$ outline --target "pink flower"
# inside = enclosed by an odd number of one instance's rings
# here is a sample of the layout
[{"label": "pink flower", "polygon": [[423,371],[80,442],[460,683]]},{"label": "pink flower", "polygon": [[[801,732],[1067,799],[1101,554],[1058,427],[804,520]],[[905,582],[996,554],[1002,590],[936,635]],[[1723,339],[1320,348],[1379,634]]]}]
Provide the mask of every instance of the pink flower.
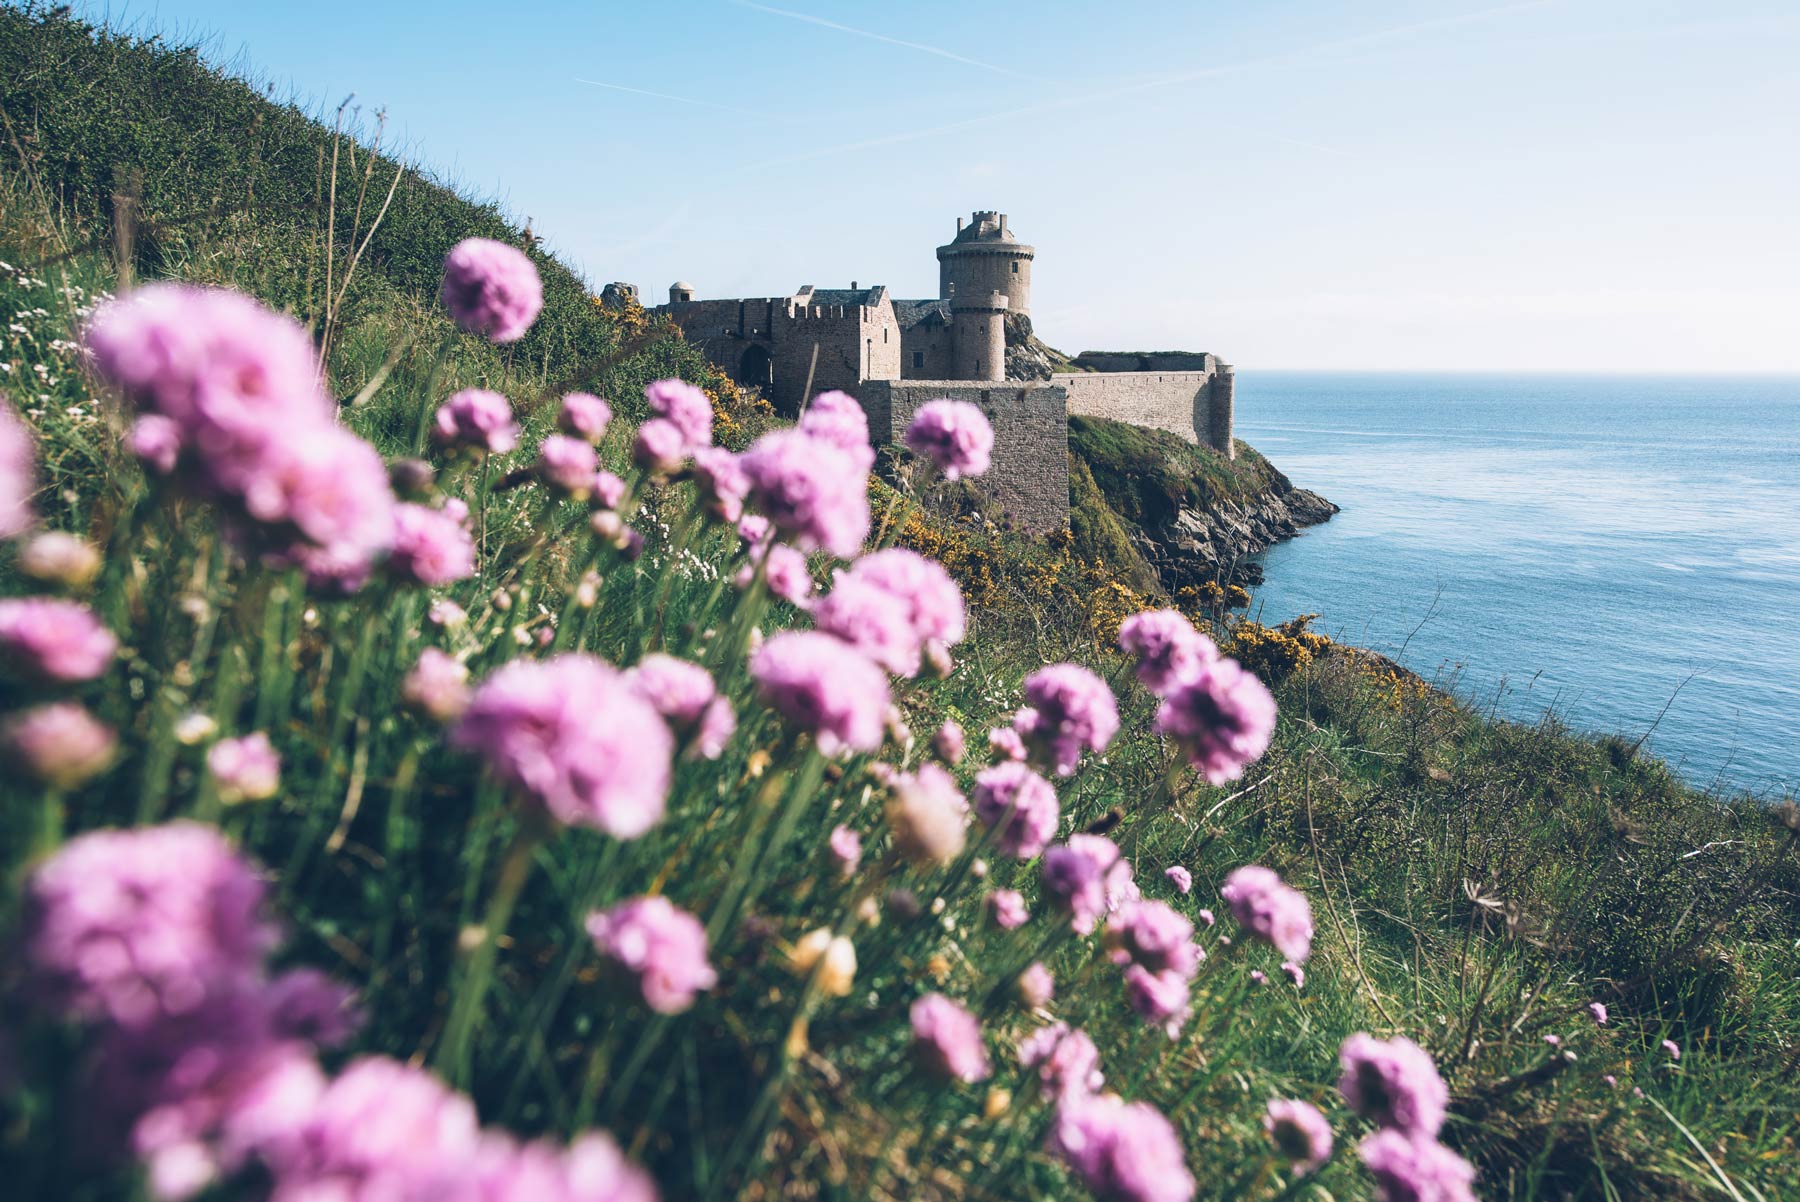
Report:
[{"label": "pink flower", "polygon": [[1297,963],[1290,960],[1282,961],[1281,969],[1290,979],[1298,990],[1303,988],[1306,980],[1304,969]]},{"label": "pink flower", "polygon": [[1197,911],[1197,915],[1208,928],[1215,925],[1216,919],[1212,910],[1203,908]]},{"label": "pink flower", "polygon": [[0,601],[0,656],[18,673],[44,682],[75,683],[96,679],[106,671],[117,650],[118,642],[87,607],[72,601],[43,598],[9,598]]},{"label": "pink flower", "polygon": [[1022,895],[1016,890],[1002,889],[991,892],[986,899],[991,914],[996,924],[1003,929],[1012,930],[1022,926],[1029,920],[1029,913]]},{"label": "pink flower", "polygon": [[759,514],[750,513],[744,516],[737,524],[737,534],[746,545],[753,550],[762,546],[771,536],[772,526],[768,519]]},{"label": "pink flower", "polygon": [[991,728],[988,734],[989,749],[997,759],[1006,760],[1023,761],[1026,757],[1026,749],[1017,731],[1010,727]]},{"label": "pink flower", "polygon": [[593,826],[618,838],[637,838],[661,820],[670,783],[674,739],[661,717],[618,672],[599,659],[585,654],[566,654],[544,661],[515,660],[496,671],[481,684],[451,735],[453,745],[480,753],[492,773],[565,824]]},{"label": "pink flower", "polygon": [[1267,1104],[1263,1125],[1278,1153],[1287,1159],[1298,1174],[1310,1174],[1324,1165],[1331,1155],[1333,1144],[1332,1130],[1324,1115],[1313,1105],[1304,1101],[1272,1099]]},{"label": "pink flower", "polygon": [[401,695],[406,704],[427,717],[439,722],[448,722],[460,717],[467,708],[471,694],[468,684],[469,670],[465,664],[437,648],[425,648],[417,662],[402,681]]},{"label": "pink flower", "polygon": [[759,437],[740,458],[751,485],[751,501],[773,526],[802,550],[822,549],[843,559],[854,556],[869,533],[870,519],[866,488],[866,473],[851,456],[835,446],[795,429],[774,431]]},{"label": "pink flower", "polygon": [[539,477],[553,490],[577,500],[584,500],[589,495],[598,471],[598,457],[593,445],[585,440],[571,435],[551,434],[542,441],[536,466]]},{"label": "pink flower", "polygon": [[960,763],[966,753],[966,742],[962,727],[953,720],[946,720],[934,734],[932,741],[933,752],[947,765],[954,766]]},{"label": "pink flower", "polygon": [[961,853],[965,845],[968,807],[953,778],[940,766],[926,762],[913,773],[897,775],[892,782],[885,812],[896,849],[917,865],[946,865]]},{"label": "pink flower", "polygon": [[188,1013],[260,974],[263,959],[276,943],[276,932],[264,916],[265,888],[262,878],[212,827],[187,823],[92,833],[73,838],[34,871],[26,887],[26,916],[22,943],[31,989],[79,1017],[137,1029],[167,1016]]},{"label": "pink flower", "polygon": [[[1184,896],[1190,893],[1192,886],[1192,876],[1188,869],[1180,865],[1173,865],[1165,870],[1164,875],[1177,889]],[[1210,916],[1207,920],[1207,925],[1211,925]]]},{"label": "pink flower", "polygon": [[1173,972],[1184,978],[1192,977],[1203,955],[1194,941],[1192,923],[1165,903],[1158,901],[1140,901],[1121,906],[1109,919],[1106,944],[1131,961],[1154,973]]},{"label": "pink flower", "polygon": [[22,574],[32,579],[66,589],[84,589],[98,577],[102,564],[99,552],[82,538],[60,531],[49,531],[34,536],[19,549],[18,568]]},{"label": "pink flower", "polygon": [[611,406],[604,400],[589,393],[575,392],[563,396],[559,411],[558,425],[563,432],[593,444],[601,443],[612,418]]},{"label": "pink flower", "polygon": [[1423,1137],[1434,1137],[1443,1124],[1448,1104],[1448,1091],[1428,1053],[1404,1036],[1382,1042],[1363,1032],[1346,1038],[1339,1053],[1343,1073],[1338,1088],[1348,1104],[1361,1115],[1380,1126]]},{"label": "pink flower", "polygon": [[1673,1061],[1680,1061],[1682,1053],[1680,1046],[1676,1042],[1671,1039],[1663,1039],[1660,1045]]},{"label": "pink flower", "polygon": [[410,502],[396,505],[394,511],[394,542],[388,563],[391,569],[405,579],[430,587],[436,587],[473,576],[475,572],[475,549],[467,524],[467,510],[460,502],[437,509]]},{"label": "pink flower", "polygon": [[654,418],[641,423],[633,448],[633,461],[649,472],[666,475],[678,471],[686,461],[689,451],[679,428],[671,421],[661,418]]},{"label": "pink flower", "polygon": [[835,577],[832,591],[814,604],[812,614],[817,628],[855,647],[874,662],[893,674],[908,677],[916,675],[920,667],[921,647],[909,619],[906,602],[878,586],[840,571]]},{"label": "pink flower", "polygon": [[817,739],[821,750],[829,756],[848,751],[870,752],[881,746],[884,716],[889,704],[887,682],[880,670],[857,651],[829,635],[813,632],[783,632],[769,639],[751,658],[750,672],[765,703]]},{"label": "pink flower", "polygon": [[915,1053],[926,1071],[941,1078],[971,1083],[986,1079],[991,1071],[978,1020],[965,1009],[944,995],[933,992],[916,999],[909,1010]]},{"label": "pink flower", "polygon": [[1429,1136],[1385,1129],[1365,1139],[1359,1146],[1359,1156],[1374,1178],[1379,1202],[1476,1202],[1472,1187],[1475,1174],[1471,1165]]},{"label": "pink flower", "polygon": [[1275,728],[1276,704],[1262,682],[1232,659],[1220,659],[1194,669],[1193,674],[1170,688],[1155,719],[1155,731],[1171,737],[1187,755],[1192,765],[1210,784],[1219,785],[1241,777],[1246,767],[1266,752]]},{"label": "pink flower", "polygon": [[996,844],[1003,853],[1023,859],[1036,858],[1055,836],[1060,812],[1056,792],[1049,782],[1021,763],[1006,761],[982,770],[977,774],[974,795],[975,816],[987,826],[998,829]]},{"label": "pink flower", "polygon": [[712,676],[704,667],[666,654],[652,652],[627,672],[626,679],[632,688],[660,714],[678,732],[690,731],[697,727],[718,693]]},{"label": "pink flower", "polygon": [[453,394],[434,414],[434,435],[441,444],[453,447],[468,447],[494,454],[503,454],[512,450],[517,444],[519,432],[510,403],[500,393],[478,389],[466,389]]},{"label": "pink flower", "polygon": [[979,408],[970,402],[945,399],[929,401],[918,409],[904,435],[905,444],[915,453],[929,458],[949,481],[963,476],[978,476],[988,471],[994,436],[989,421]]},{"label": "pink flower", "polygon": [[1127,1003],[1134,1012],[1152,1024],[1162,1028],[1170,1039],[1176,1038],[1191,1009],[1190,977],[1176,971],[1155,972],[1138,963],[1127,966],[1124,975]]},{"label": "pink flower", "polygon": [[1054,995],[1054,979],[1049,969],[1040,961],[1035,961],[1020,973],[1016,987],[1020,999],[1027,1007],[1038,1008],[1048,1005]]},{"label": "pink flower", "polygon": [[706,932],[697,918],[660,896],[643,896],[588,916],[587,931],[604,958],[636,979],[645,1004],[661,1014],[681,1013],[691,1007],[698,994],[714,987],[718,975],[708,962]]},{"label": "pink flower", "polygon": [[713,517],[722,522],[735,523],[742,517],[744,502],[751,485],[737,455],[721,447],[701,447],[694,452],[694,476],[703,499]]},{"label": "pink flower", "polygon": [[360,586],[377,558],[391,551],[396,533],[395,503],[383,461],[370,445],[334,423],[323,422],[286,431],[240,481],[244,511],[263,526],[272,544],[271,560],[301,566],[315,582],[334,584],[348,592]]},{"label": "pink flower", "polygon": [[1267,975],[1261,970],[1254,970],[1248,975],[1252,983],[1260,986],[1267,982]]},{"label": "pink flower", "polygon": [[949,646],[961,641],[967,631],[961,591],[946,570],[936,562],[906,548],[889,548],[861,557],[843,574],[846,578],[881,589],[902,603],[914,641],[922,648]]},{"label": "pink flower", "polygon": [[433,601],[427,610],[427,619],[434,625],[447,629],[457,628],[467,623],[467,614],[460,605],[451,600],[441,598]]},{"label": "pink flower", "polygon": [[856,399],[840,391],[828,391],[815,396],[797,423],[799,429],[807,434],[837,447],[847,453],[865,473],[873,467],[875,455],[870,443],[866,414]]},{"label": "pink flower", "polygon": [[1091,1037],[1081,1029],[1071,1029],[1066,1023],[1058,1022],[1033,1032],[1018,1045],[1018,1058],[1022,1069],[1037,1069],[1043,1098],[1047,1101],[1085,1097],[1096,1093],[1103,1087],[1105,1078],[1099,1067],[1099,1052]]},{"label": "pink flower", "polygon": [[111,766],[119,742],[112,728],[94,718],[83,706],[72,702],[53,702],[10,715],[0,725],[0,747],[4,748],[6,758],[37,782],[59,790],[69,790],[82,784]]},{"label": "pink flower", "polygon": [[592,486],[595,503],[604,510],[616,510],[625,497],[626,485],[624,480],[610,471],[602,470],[596,473]]},{"label": "pink flower", "polygon": [[280,784],[281,760],[265,732],[256,732],[243,737],[222,739],[208,750],[207,763],[221,802],[228,805],[269,799],[276,793]]},{"label": "pink flower", "polygon": [[181,428],[171,419],[157,414],[147,414],[137,418],[127,436],[127,447],[153,475],[168,475],[174,471],[182,450]]},{"label": "pink flower", "polygon": [[1084,749],[1098,753],[1104,751],[1120,727],[1114,697],[1104,681],[1086,669],[1068,662],[1040,668],[1025,679],[1022,695],[1031,713],[1023,722],[1014,722],[1027,747],[1058,776],[1071,776]]},{"label": "pink flower", "polygon": [[862,840],[860,834],[850,827],[839,824],[831,832],[828,838],[828,844],[831,855],[838,865],[842,874],[846,878],[853,876],[860,862],[862,851]]},{"label": "pink flower", "polygon": [[1064,1097],[1060,1102],[1047,1146],[1101,1202],[1190,1202],[1196,1186],[1185,1165],[1185,1154],[1177,1131],[1160,1112],[1145,1102],[1127,1103],[1115,1097],[1091,1094]]},{"label": "pink flower", "polygon": [[1218,659],[1217,649],[1210,639],[1198,632],[1183,614],[1174,609],[1145,610],[1126,619],[1120,626],[1118,642],[1122,650],[1138,657],[1137,676],[1147,689],[1160,696],[1191,677],[1199,668]]},{"label": "pink flower", "polygon": [[736,713],[730,701],[722,695],[710,702],[703,713],[687,754],[708,760],[716,760],[722,753],[737,728]]},{"label": "pink flower", "polygon": [[705,391],[678,379],[663,379],[651,383],[645,389],[645,396],[652,412],[672,423],[680,433],[683,455],[690,455],[701,448],[712,445],[713,406]]},{"label": "pink flower", "polygon": [[466,238],[451,249],[445,259],[441,298],[456,323],[466,331],[484,336],[499,344],[511,343],[522,337],[539,315],[543,305],[542,284],[536,267],[522,251],[505,243],[485,238]]},{"label": "pink flower", "polygon": [[811,609],[810,597],[815,586],[803,554],[782,543],[752,543],[751,562],[741,568],[734,581],[739,588],[748,588],[755,578],[756,566],[760,564],[771,594],[803,610]]},{"label": "pink flower", "polygon": [[1593,1002],[1588,1005],[1587,1009],[1592,1019],[1596,1025],[1606,1025],[1609,1019],[1608,1009],[1603,1003]]},{"label": "pink flower", "polygon": [[1254,935],[1272,944],[1288,959],[1302,964],[1309,955],[1314,928],[1309,904],[1304,894],[1287,886],[1273,870],[1250,864],[1235,870],[1228,876],[1220,891],[1237,921]]},{"label": "pink flower", "polygon": [[33,520],[31,500],[35,487],[35,448],[31,435],[11,407],[0,408],[0,540],[13,538],[28,528]]},{"label": "pink flower", "polygon": [[1098,919],[1126,900],[1132,900],[1136,891],[1131,882],[1131,864],[1123,859],[1117,846],[1102,836],[1075,834],[1066,843],[1048,848],[1043,857],[1043,888],[1046,898],[1059,909],[1070,915],[1073,929],[1083,935],[1091,933]]}]

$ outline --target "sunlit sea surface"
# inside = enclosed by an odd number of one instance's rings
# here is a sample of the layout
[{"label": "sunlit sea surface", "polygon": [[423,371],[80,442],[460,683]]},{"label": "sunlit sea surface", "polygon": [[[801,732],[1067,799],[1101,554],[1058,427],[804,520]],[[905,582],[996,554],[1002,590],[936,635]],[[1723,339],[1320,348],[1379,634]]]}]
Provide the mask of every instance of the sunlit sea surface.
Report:
[{"label": "sunlit sea surface", "polygon": [[1513,718],[1536,721],[1550,706],[1578,729],[1638,737],[1655,726],[1648,745],[1693,782],[1772,795],[1800,787],[1800,378],[1243,373],[1237,383],[1237,432],[1294,480],[1343,506],[1341,515],[1264,555],[1267,580],[1255,597],[1266,623],[1314,611],[1324,632],[1402,658],[1405,665]]}]

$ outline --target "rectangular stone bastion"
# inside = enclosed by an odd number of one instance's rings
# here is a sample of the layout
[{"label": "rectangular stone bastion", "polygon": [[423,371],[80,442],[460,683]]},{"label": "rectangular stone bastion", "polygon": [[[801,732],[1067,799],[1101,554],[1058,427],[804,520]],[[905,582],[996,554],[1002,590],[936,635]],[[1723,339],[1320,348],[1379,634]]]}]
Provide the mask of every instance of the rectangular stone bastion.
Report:
[{"label": "rectangular stone bastion", "polygon": [[1210,447],[1228,458],[1233,458],[1234,373],[1229,365],[1220,364],[1208,371],[1128,371],[1106,370],[1052,375],[1051,383],[1066,390],[1068,415],[1103,418],[1173,432],[1192,442]]},{"label": "rectangular stone bastion", "polygon": [[877,446],[900,443],[916,411],[930,400],[945,398],[970,402],[979,407],[992,425],[995,438],[990,471],[976,482],[994,499],[1015,528],[1039,534],[1064,530],[1069,522],[1068,475],[1068,394],[1059,381],[867,380],[857,386],[857,395],[867,415],[872,442]]}]

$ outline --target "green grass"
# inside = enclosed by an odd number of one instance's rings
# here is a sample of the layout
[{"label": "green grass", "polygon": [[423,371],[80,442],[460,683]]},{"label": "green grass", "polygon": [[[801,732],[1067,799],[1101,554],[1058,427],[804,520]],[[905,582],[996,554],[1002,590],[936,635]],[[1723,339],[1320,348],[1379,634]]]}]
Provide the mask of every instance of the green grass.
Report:
[{"label": "green grass", "polygon": [[[216,819],[266,866],[290,937],[282,956],[357,986],[370,1018],[354,1049],[432,1062],[458,978],[458,940],[486,908],[514,821],[504,799],[433,727],[397,706],[398,677],[427,644],[465,654],[478,677],[518,654],[542,626],[619,664],[657,647],[714,661],[744,725],[721,761],[680,764],[667,821],[639,841],[565,830],[536,853],[466,1066],[455,1070],[489,1123],[566,1138],[588,1113],[655,1171],[667,1198],[1058,1198],[1083,1196],[1040,1147],[1048,1116],[1010,1050],[1040,1019],[997,1003],[983,1022],[1011,1109],[991,1118],[986,1087],[937,1087],[908,1068],[904,1010],[927,987],[980,1004],[1050,929],[1044,917],[1009,935],[981,918],[984,890],[1010,884],[1038,908],[1036,867],[989,855],[988,874],[896,868],[881,882],[883,788],[862,757],[831,767],[815,792],[802,789],[805,752],[751,694],[731,641],[748,627],[805,624],[798,613],[748,610],[728,586],[736,541],[714,526],[676,548],[691,501],[685,485],[651,494],[642,522],[649,553],[633,565],[592,544],[581,510],[521,488],[496,499],[482,577],[448,590],[474,617],[461,633],[421,625],[419,592],[375,587],[347,601],[304,597],[292,581],[225,557],[204,508],[182,501],[148,512],[130,537],[118,535],[141,481],[117,448],[118,416],[87,380],[71,343],[84,307],[129,271],[235,283],[313,319],[302,281],[322,275],[318,208],[304,183],[329,135],[177,49],[95,35],[67,20],[0,10],[7,115],[38,151],[0,177],[0,260],[0,303],[24,329],[0,339],[0,389],[39,434],[46,524],[90,535],[124,571],[93,600],[128,644],[119,665],[80,699],[122,732],[121,761],[65,800],[71,832],[207,812],[203,748],[171,737],[182,714],[211,713],[224,733],[267,729],[285,756],[282,794]],[[894,699],[921,737],[950,715],[980,736],[1018,704],[1020,679],[1043,662],[1075,658],[1109,678],[1121,698],[1122,737],[1062,788],[1063,834],[1117,814],[1144,892],[1195,914],[1237,864],[1268,863],[1311,897],[1319,931],[1303,991],[1287,985],[1270,950],[1209,931],[1194,1020],[1174,1046],[1123,1007],[1118,972],[1089,941],[1066,940],[1045,955],[1060,982],[1054,1015],[1091,1031],[1114,1090],[1155,1103],[1179,1125],[1201,1198],[1367,1198],[1371,1188],[1349,1148],[1365,1129],[1334,1097],[1336,1047],[1352,1031],[1410,1035],[1431,1050],[1453,1089],[1449,1142],[1479,1165],[1483,1198],[1779,1198],[1800,1191],[1800,862],[1778,812],[1690,789],[1661,764],[1545,722],[1517,726],[1332,655],[1272,683],[1283,713],[1273,748],[1236,786],[1211,789],[1187,774],[1164,805],[1165,749],[1148,731],[1153,705],[1118,656],[1097,648],[1079,598],[1002,592],[977,612],[951,678],[898,683]],[[409,451],[419,411],[463,383],[501,387],[541,433],[561,378],[594,381],[616,399],[655,374],[706,375],[692,350],[663,331],[633,332],[573,299],[513,355],[450,334],[432,302],[437,256],[485,212],[420,180],[417,263],[403,244],[361,274],[328,370],[338,395],[353,395],[404,344],[389,381],[348,420],[389,452]],[[1233,464],[1158,432],[1075,418],[1078,543],[1128,566],[1126,521],[1270,487],[1278,474],[1248,447]],[[722,986],[675,1020],[652,1015],[600,971],[580,927],[587,910],[654,887],[705,918],[719,912],[741,867],[753,922],[726,924],[712,950]],[[16,1045],[29,1089],[0,1103],[0,1171],[21,1197],[142,1197],[134,1177],[83,1157],[54,1091],[76,1079],[66,1030]],[[145,164],[144,210],[174,213],[242,178],[249,156],[218,144],[259,116],[301,181],[210,227],[119,255],[104,201],[111,146]],[[1258,1125],[1268,1096],[1308,1097],[1332,1118],[1341,1154],[1291,1193]],[[783,946],[824,923],[852,932],[860,965],[853,994],[820,1002],[785,965]],[[13,880],[44,796],[12,774],[0,786],[0,864]],[[943,913],[854,921],[859,890],[944,898]],[[825,831],[853,823],[870,845],[863,876],[844,882],[824,854]],[[601,569],[597,603],[584,609],[574,585],[590,559]],[[1181,899],[1160,872],[1174,862],[1193,870],[1196,894]],[[71,66],[92,84],[80,104],[67,103]],[[1615,1019],[1595,1029],[1581,1011],[1598,997]],[[804,1050],[786,1057],[796,1019],[806,1015]],[[628,428],[603,449],[623,469]],[[1677,1065],[1657,1051],[1666,1036],[1685,1048]]]}]

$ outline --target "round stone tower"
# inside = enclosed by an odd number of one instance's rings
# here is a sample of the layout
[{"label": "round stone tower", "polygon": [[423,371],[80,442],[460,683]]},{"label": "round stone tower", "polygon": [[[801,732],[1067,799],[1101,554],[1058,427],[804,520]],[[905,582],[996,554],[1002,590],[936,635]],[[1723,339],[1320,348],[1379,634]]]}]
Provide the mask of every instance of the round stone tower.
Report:
[{"label": "round stone tower", "polygon": [[935,250],[940,264],[940,299],[955,301],[959,296],[986,297],[989,292],[1001,292],[1007,299],[1010,312],[1029,315],[1031,270],[1035,249],[1018,241],[1007,226],[1007,215],[991,211],[976,211],[970,224],[958,218],[956,238]]},{"label": "round stone tower", "polygon": [[671,304],[691,303],[695,297],[695,288],[691,283],[684,281],[677,281],[669,287],[669,300]]},{"label": "round stone tower", "polygon": [[981,381],[1005,380],[1005,351],[1004,318],[1009,306],[1008,296],[994,289],[981,293],[960,289],[950,298],[953,347],[954,378]]}]

